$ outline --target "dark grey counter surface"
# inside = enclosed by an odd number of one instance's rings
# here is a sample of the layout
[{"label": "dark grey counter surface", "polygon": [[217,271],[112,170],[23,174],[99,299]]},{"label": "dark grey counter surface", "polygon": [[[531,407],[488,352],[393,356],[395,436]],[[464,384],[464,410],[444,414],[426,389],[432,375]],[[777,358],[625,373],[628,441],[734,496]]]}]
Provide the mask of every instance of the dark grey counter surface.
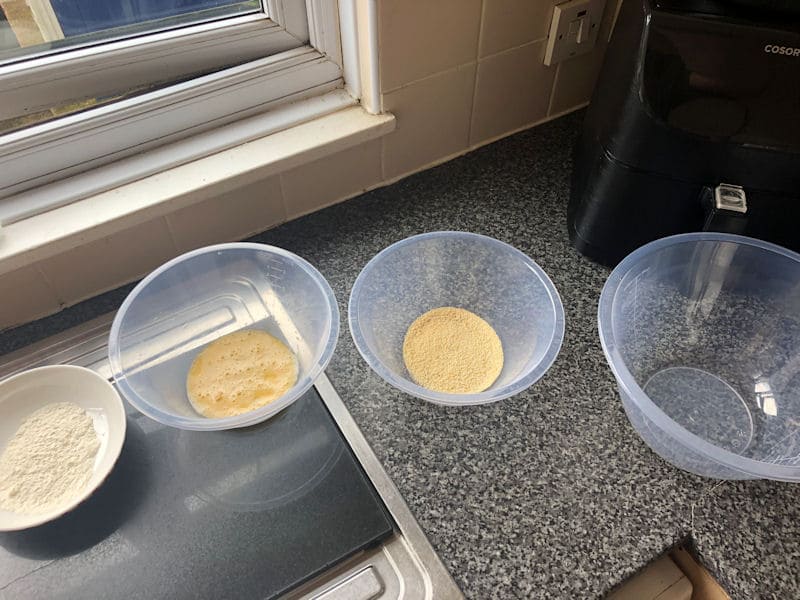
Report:
[{"label": "dark grey counter surface", "polygon": [[[582,259],[568,243],[565,224],[571,147],[581,116],[572,115],[487,146],[459,159],[262,234],[253,240],[281,246],[311,261],[327,277],[337,295],[342,316],[342,333],[327,373],[459,585],[469,598],[590,598],[602,596],[673,545],[687,540],[735,598],[800,598],[800,488],[777,482],[716,482],[685,473],[664,462],[643,443],[627,421],[598,341],[595,308],[608,270]],[[561,354],[546,376],[527,391],[509,400],[481,407],[451,408],[429,404],[398,392],[372,373],[353,345],[346,323],[348,293],[361,268],[380,249],[411,234],[444,229],[467,230],[499,238],[526,252],[547,271],[560,292],[566,313],[566,332]],[[129,285],[35,323],[0,334],[1,354],[119,306]]]}]

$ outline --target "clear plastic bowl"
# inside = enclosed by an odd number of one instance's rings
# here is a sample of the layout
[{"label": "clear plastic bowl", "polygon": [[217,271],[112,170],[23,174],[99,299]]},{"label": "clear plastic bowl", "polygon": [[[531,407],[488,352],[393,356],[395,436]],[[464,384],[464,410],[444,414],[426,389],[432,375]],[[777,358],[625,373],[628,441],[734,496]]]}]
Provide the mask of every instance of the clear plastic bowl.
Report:
[{"label": "clear plastic bowl", "polygon": [[[189,430],[217,430],[248,426],[263,421],[291,404],[307,390],[326,367],[334,351],[339,332],[339,312],[333,292],[323,276],[308,262],[285,250],[256,243],[234,243],[206,247],[184,254],[163,265],[140,282],[127,297],[113,320],[109,342],[109,358],[114,378],[121,393],[140,412],[166,425]],[[286,394],[262,408],[236,416],[221,418],[206,418],[195,411],[187,397],[186,378],[191,362],[207,344],[224,335],[245,328],[262,329],[283,341],[296,355],[299,368],[298,381]]]},{"label": "clear plastic bowl", "polygon": [[[557,290],[543,270],[525,254],[505,243],[479,234],[446,231],[417,235],[393,244],[376,255],[364,268],[355,282],[349,301],[349,325],[356,347],[373,370],[387,382],[406,393],[435,403],[449,405],[473,405],[497,401],[521,392],[543,376],[558,354],[564,334],[564,312]],[[417,385],[410,377],[403,361],[402,348],[407,329],[417,317],[429,310],[443,306],[460,307],[479,315],[495,329],[503,344],[504,366],[498,378],[490,388],[478,394],[451,394],[436,392]]]},{"label": "clear plastic bowl", "polygon": [[669,462],[694,474],[723,479],[765,478],[800,482],[800,255],[772,244],[736,235],[713,233],[690,233],[660,239],[634,251],[613,270],[601,293],[598,321],[601,343],[617,382],[625,410],[633,426],[649,446]]}]

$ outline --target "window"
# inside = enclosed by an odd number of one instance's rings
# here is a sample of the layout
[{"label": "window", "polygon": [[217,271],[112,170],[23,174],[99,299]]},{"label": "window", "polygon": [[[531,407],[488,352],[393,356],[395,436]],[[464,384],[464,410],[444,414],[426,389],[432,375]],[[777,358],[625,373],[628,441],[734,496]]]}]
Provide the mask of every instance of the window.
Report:
[{"label": "window", "polygon": [[[343,67],[338,13],[353,14],[349,0],[95,0],[0,0],[0,222],[8,223],[37,212],[265,134],[271,126],[258,116],[280,105],[343,87]],[[237,132],[214,135],[230,123],[249,123]],[[161,153],[147,161],[141,157],[156,147]],[[318,111],[329,112],[337,107],[318,102]]]},{"label": "window", "polygon": [[0,17],[5,33],[0,39],[0,61],[8,62],[21,57],[27,57],[134,36],[239,15],[260,13],[262,9],[258,0],[129,0],[106,2],[95,0],[0,0]]}]

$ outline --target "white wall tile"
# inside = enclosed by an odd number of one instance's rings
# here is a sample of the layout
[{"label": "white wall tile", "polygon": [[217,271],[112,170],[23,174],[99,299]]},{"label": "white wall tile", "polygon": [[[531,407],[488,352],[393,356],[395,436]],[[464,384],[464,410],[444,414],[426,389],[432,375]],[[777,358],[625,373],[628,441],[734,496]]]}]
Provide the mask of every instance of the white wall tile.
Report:
[{"label": "white wall tile", "polygon": [[543,65],[544,41],[533,43],[482,59],[478,65],[475,100],[470,139],[472,145],[510,132],[546,117],[556,68]]},{"label": "white wall tile", "polygon": [[397,121],[397,130],[383,138],[384,148],[383,158],[384,178],[389,179],[418,170],[432,162],[466,149],[469,141],[469,127],[475,76],[475,65],[472,64],[439,74],[384,95],[384,105],[386,110],[395,114]]},{"label": "white wall tile", "polygon": [[381,140],[374,140],[304,165],[281,174],[284,199],[287,216],[290,219],[309,213],[355,195],[378,184],[382,180],[381,167]]},{"label": "white wall tile", "polygon": [[481,12],[481,0],[437,0],[430,2],[410,2],[406,0],[382,0],[378,5],[381,90],[385,92],[430,75],[476,60]]},{"label": "white wall tile", "polygon": [[278,176],[273,176],[230,191],[220,196],[187,207],[166,216],[178,249],[183,252],[211,244],[240,240],[279,224],[286,220],[286,216]]},{"label": "white wall tile", "polygon": [[47,279],[53,286],[58,297],[64,305],[71,305],[103,292],[140,278],[178,254],[164,218],[158,218],[94,242],[79,247],[43,261],[41,267]]},{"label": "white wall tile", "polygon": [[484,4],[479,55],[483,58],[492,54],[547,37],[553,10],[554,0],[486,0]]},{"label": "white wall tile", "polygon": [[48,284],[36,265],[32,265],[0,275],[0,330],[15,326],[57,312],[60,308],[60,303],[54,291]]}]

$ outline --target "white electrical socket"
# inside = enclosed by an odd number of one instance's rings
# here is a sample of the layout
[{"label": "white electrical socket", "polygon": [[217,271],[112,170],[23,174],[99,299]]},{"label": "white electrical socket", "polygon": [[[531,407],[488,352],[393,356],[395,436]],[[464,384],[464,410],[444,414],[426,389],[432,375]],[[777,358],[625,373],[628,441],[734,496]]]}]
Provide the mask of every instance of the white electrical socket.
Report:
[{"label": "white electrical socket", "polygon": [[544,64],[549,66],[570,58],[584,54],[592,50],[597,40],[606,0],[571,0],[564,3],[555,5],[544,60]]}]

